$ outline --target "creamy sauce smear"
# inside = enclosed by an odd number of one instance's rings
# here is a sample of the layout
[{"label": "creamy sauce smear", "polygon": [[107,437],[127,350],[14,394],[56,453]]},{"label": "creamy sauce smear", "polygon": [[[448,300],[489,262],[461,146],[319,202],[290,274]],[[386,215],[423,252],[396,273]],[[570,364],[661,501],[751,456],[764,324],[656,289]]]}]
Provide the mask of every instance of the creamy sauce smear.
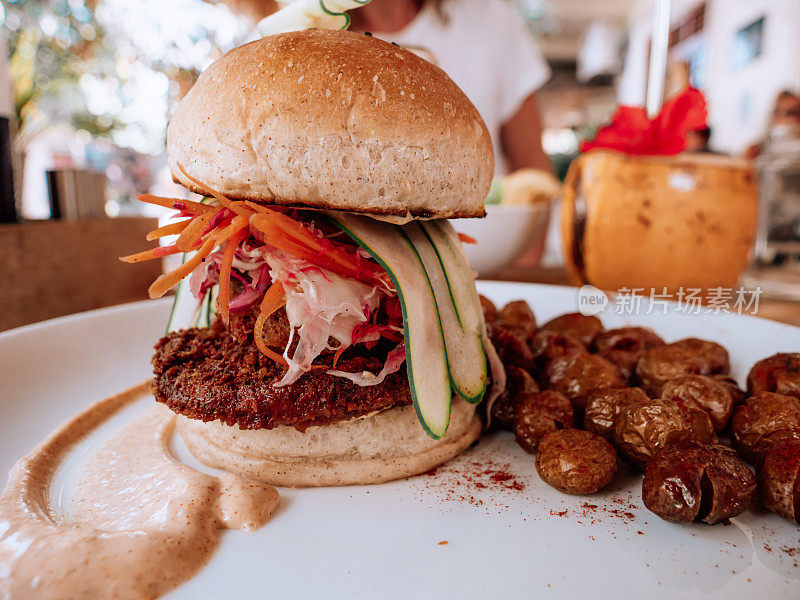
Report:
[{"label": "creamy sauce smear", "polygon": [[83,472],[74,501],[62,515],[54,509],[49,496],[53,475],[73,447],[120,409],[150,393],[148,382],[93,405],[70,420],[15,465],[0,501],[0,599],[146,599],[161,596],[193,575],[207,562],[218,545],[223,529],[257,529],[269,520],[279,504],[278,492],[271,486],[229,475],[214,478],[174,460],[167,445],[175,426],[175,415],[162,405],[151,406],[117,432],[90,457]]}]

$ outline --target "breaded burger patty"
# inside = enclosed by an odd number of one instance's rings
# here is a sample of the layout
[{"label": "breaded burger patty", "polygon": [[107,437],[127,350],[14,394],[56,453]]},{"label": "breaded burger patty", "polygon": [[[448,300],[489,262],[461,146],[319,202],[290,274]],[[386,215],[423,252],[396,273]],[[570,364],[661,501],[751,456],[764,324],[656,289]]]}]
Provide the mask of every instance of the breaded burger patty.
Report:
[{"label": "breaded burger patty", "polygon": [[[316,368],[304,374],[292,384],[277,388],[272,385],[282,378],[286,369],[260,353],[252,343],[242,343],[225,329],[218,320],[211,328],[185,330],[168,334],[157,343],[152,361],[155,378],[153,386],[155,398],[177,413],[205,421],[219,420],[228,425],[237,425],[242,429],[269,429],[282,425],[290,425],[301,431],[312,425],[324,425],[361,416],[395,406],[410,404],[411,399],[405,366],[387,377],[382,383],[368,387],[359,386],[346,379],[326,374],[326,368]],[[336,369],[351,372],[379,372],[383,364],[379,353],[354,346],[344,353],[337,364]],[[330,364],[333,355],[319,357],[317,362]]]}]

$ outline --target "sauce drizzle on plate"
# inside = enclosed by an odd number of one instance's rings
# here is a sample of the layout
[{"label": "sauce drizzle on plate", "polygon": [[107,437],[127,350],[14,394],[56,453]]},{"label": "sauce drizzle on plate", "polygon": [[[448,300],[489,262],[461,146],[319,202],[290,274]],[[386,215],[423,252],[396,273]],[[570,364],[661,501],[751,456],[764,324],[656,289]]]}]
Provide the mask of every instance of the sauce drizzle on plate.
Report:
[{"label": "sauce drizzle on plate", "polygon": [[149,394],[149,382],[95,404],[72,418],[14,466],[0,501],[0,597],[32,597],[41,598],[92,597],[136,600],[161,596],[195,574],[212,557],[224,529],[256,530],[269,520],[279,504],[278,492],[271,486],[232,475],[210,476],[185,465],[173,458],[167,445],[175,426],[175,414],[160,405],[148,408],[119,430],[90,457],[83,471],[74,500],[62,515],[50,502],[50,489],[55,472],[70,450],[117,411]]}]

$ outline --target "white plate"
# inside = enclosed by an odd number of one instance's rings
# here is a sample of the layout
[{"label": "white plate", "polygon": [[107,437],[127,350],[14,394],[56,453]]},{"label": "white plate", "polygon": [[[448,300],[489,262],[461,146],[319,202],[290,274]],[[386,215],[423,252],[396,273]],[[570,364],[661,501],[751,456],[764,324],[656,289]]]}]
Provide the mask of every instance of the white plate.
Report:
[{"label": "white plate", "polygon": [[[800,528],[773,515],[748,511],[729,526],[675,525],[660,520],[640,504],[640,477],[625,473],[607,491],[589,498],[566,497],[541,482],[535,472],[533,458],[520,450],[509,433],[491,435],[436,474],[376,486],[282,491],[282,507],[271,522],[255,533],[226,532],[218,555],[195,577],[167,597],[181,599],[289,597],[294,598],[527,598],[540,595],[550,598],[726,598],[800,598]],[[133,304],[50,321],[0,334],[0,469],[6,470],[61,422],[85,406],[148,378],[151,347],[161,334],[169,311],[169,300]],[[752,318],[732,316],[647,315],[623,318],[609,310],[601,316],[608,327],[630,322],[651,326],[668,340],[692,335],[720,341],[731,351],[734,374],[741,383],[752,362],[775,352],[800,350],[800,329]],[[571,288],[482,282],[479,289],[500,304],[520,297],[530,301],[540,321],[577,308],[577,293]],[[190,461],[182,444],[175,443],[176,454]],[[502,482],[505,471],[515,478]]]}]

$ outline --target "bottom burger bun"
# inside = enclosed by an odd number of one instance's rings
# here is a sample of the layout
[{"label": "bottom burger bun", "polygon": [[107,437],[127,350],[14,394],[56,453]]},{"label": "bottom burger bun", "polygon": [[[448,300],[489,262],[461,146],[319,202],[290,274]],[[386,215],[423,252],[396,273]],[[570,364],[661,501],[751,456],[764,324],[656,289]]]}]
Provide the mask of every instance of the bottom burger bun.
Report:
[{"label": "bottom burger bun", "polygon": [[245,430],[216,421],[206,422],[182,416],[178,416],[178,431],[191,453],[204,464],[273,485],[289,487],[360,485],[384,482],[423,473],[451,459],[469,447],[479,436],[482,426],[474,405],[454,398],[447,435],[439,440],[430,439],[420,427],[413,406],[404,406],[325,426],[309,427],[304,433],[288,425],[269,429]]}]

